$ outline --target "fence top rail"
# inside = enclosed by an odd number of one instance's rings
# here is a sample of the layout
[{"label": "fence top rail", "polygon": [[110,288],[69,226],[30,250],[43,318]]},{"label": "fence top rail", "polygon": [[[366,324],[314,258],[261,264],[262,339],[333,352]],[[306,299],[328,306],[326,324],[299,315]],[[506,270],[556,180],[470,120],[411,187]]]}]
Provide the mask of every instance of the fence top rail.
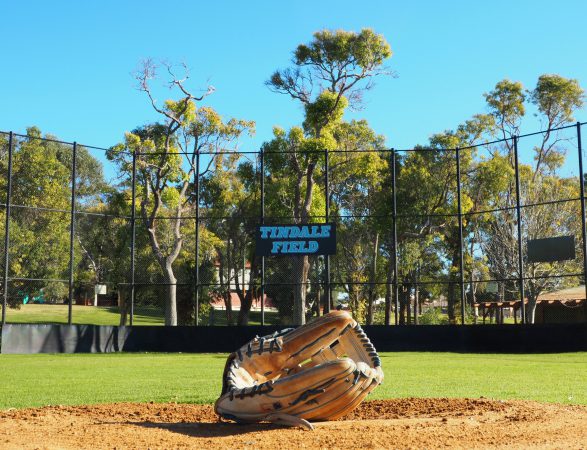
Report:
[{"label": "fence top rail", "polygon": [[[467,150],[514,140],[562,130],[587,125],[587,122],[579,122],[555,128],[549,128],[544,130],[512,136],[462,147],[457,150]],[[458,148],[441,148],[423,147],[399,149],[393,148],[367,149],[338,149],[328,150],[328,153],[339,153],[388,152],[392,153],[415,152],[431,151],[446,152],[455,152]],[[242,151],[234,150],[230,151],[223,150],[216,152],[157,152],[147,153],[151,156],[164,155],[193,155],[197,153],[201,155],[225,155],[236,154],[240,155],[283,154],[298,153],[295,151],[265,151],[261,150],[251,151]],[[13,136],[63,144],[68,145],[77,145],[89,149],[104,151],[109,151],[111,148],[107,148],[43,137],[30,136],[13,132]],[[316,153],[321,154],[326,152],[319,150],[310,150],[303,153]],[[10,132],[0,130],[0,134],[10,135]],[[136,152],[136,156],[146,155],[146,153]],[[131,154],[134,152],[126,151],[124,153]]]},{"label": "fence top rail", "polygon": [[[395,214],[340,214],[330,213],[328,219],[332,222],[347,219],[382,219],[395,217],[399,219],[416,218],[458,218],[458,212],[441,213],[427,212],[414,212],[412,213]],[[196,216],[188,213],[180,216],[175,215],[163,216],[158,217],[158,220],[197,220],[204,222],[226,220],[241,220],[242,222],[259,221],[261,215],[242,215],[238,216],[222,215],[207,216],[206,211],[200,208],[200,214]],[[79,209],[75,209],[75,216],[90,216],[129,220],[133,219],[131,215],[104,213]],[[498,212],[516,211],[516,205],[508,205],[502,207],[480,210],[462,212],[462,216],[473,216]],[[556,199],[547,201],[521,204],[519,208],[525,208],[580,201],[582,197]],[[11,208],[22,209],[32,209],[45,212],[70,213],[72,209],[62,209],[30,205],[10,203]],[[263,220],[268,221],[284,221],[293,225],[298,224],[294,216],[263,215]],[[324,214],[308,215],[307,220],[324,219],[328,217]],[[0,203],[0,208],[7,208],[7,203]]]},{"label": "fence top rail", "polygon": [[[108,151],[110,149],[101,147],[84,144],[79,143],[75,141],[71,142],[50,138],[44,137],[31,136],[14,132],[12,132],[12,135],[18,137],[25,138],[33,140],[38,140],[55,143],[73,146],[74,144],[79,147],[83,147],[88,149],[92,149],[104,151]],[[4,131],[0,131],[0,134],[8,135],[11,133]]]}]

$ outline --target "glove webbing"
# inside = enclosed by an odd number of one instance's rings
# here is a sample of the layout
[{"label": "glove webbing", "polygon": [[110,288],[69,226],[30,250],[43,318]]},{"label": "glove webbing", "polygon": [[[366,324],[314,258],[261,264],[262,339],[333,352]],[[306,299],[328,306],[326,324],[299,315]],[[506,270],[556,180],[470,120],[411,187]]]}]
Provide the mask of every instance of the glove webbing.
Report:
[{"label": "glove webbing", "polygon": [[[373,345],[359,324],[358,323],[354,326],[349,324],[340,334],[338,339],[328,347],[321,350],[311,357],[316,364],[322,363],[337,358],[342,357],[350,351],[355,354],[348,355],[354,360],[360,360],[366,363],[371,361],[373,368],[381,367],[381,360]],[[344,336],[348,332],[352,332],[350,336]]]},{"label": "glove webbing", "polygon": [[[289,328],[278,331],[270,335],[267,335],[262,337],[256,336],[254,340],[250,341],[247,345],[247,349],[245,353],[249,358],[256,352],[260,355],[265,351],[269,351],[269,353],[276,351],[281,352],[282,348],[277,338],[284,335],[293,330],[292,328]],[[243,355],[240,348],[236,353],[240,361],[243,361]],[[269,346],[265,349],[264,345],[267,340],[269,342]],[[254,344],[258,342],[258,348],[255,348]]]}]

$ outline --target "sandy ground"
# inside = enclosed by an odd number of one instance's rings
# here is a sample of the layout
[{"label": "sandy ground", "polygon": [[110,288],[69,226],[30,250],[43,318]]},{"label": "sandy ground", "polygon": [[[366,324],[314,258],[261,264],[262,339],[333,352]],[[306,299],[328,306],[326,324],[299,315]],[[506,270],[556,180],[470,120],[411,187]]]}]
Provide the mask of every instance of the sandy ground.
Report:
[{"label": "sandy ground", "polygon": [[366,402],[341,421],[317,423],[314,431],[279,427],[271,424],[242,425],[218,421],[210,405],[159,404],[114,404],[76,407],[56,406],[33,409],[0,411],[0,449],[142,448],[261,448],[274,449],[297,448],[525,448],[587,448],[587,407],[550,404],[521,401],[497,401],[482,399],[399,399]]}]

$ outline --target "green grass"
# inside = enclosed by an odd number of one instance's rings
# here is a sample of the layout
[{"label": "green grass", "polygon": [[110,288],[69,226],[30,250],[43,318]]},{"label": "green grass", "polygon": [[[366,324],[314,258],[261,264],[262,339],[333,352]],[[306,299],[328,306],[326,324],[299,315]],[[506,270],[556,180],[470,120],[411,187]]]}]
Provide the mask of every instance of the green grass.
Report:
[{"label": "green grass", "polygon": [[[58,304],[26,304],[17,309],[9,308],[6,315],[8,323],[50,323],[65,324],[68,320],[68,305]],[[74,324],[113,325],[119,325],[120,315],[118,307],[101,307],[73,305],[72,318]],[[135,306],[133,325],[164,325],[164,313],[162,309],[157,307]],[[277,311],[265,311],[265,324],[279,324],[279,317]],[[225,311],[215,311],[213,325],[227,325]],[[261,325],[261,311],[250,311],[249,325]],[[235,321],[238,314],[238,310],[234,310],[233,315]],[[204,325],[208,325],[210,321],[206,320]]]},{"label": "green grass", "polygon": [[[58,304],[26,304],[17,309],[7,308],[7,323],[49,323],[66,324],[68,317],[68,305]],[[118,307],[99,307],[74,305],[72,315],[74,324],[113,325],[119,325],[120,317]],[[164,325],[164,312],[160,307],[135,306],[134,325]],[[201,324],[223,326],[227,324],[225,310],[218,310],[213,312],[213,322],[206,318],[201,318]],[[279,312],[269,309],[265,314],[265,323],[269,325],[280,324]],[[254,310],[249,312],[249,325],[261,325],[261,311]],[[449,322],[444,314],[437,316],[445,322]],[[238,315],[238,310],[233,310],[234,322]],[[514,323],[513,318],[508,318],[505,323]],[[489,317],[486,323],[489,324]]]},{"label": "green grass", "polygon": [[[28,304],[21,305],[19,309],[8,308],[6,314],[7,323],[59,323],[63,324],[68,322],[68,305],[58,304]],[[97,307],[91,306],[73,305],[72,318],[74,324],[115,325],[119,325],[120,315],[118,307]],[[163,325],[164,321],[164,313],[160,308],[139,306],[135,309],[134,320],[134,324],[139,325]]]},{"label": "green grass", "polygon": [[[129,401],[136,402],[162,402],[213,403],[220,391],[222,373],[226,355],[216,354],[67,354],[43,355],[0,355],[0,409],[62,404],[85,404]],[[530,399],[548,402],[587,404],[587,353],[517,355],[434,353],[381,353],[386,378],[384,384],[373,392],[372,399],[411,397],[458,397],[506,399]]]},{"label": "green grass", "polygon": [[[224,326],[227,325],[226,314],[225,310],[218,310],[213,312],[213,320],[210,324],[210,320],[206,321],[206,325]],[[279,315],[277,311],[265,311],[265,324],[269,325],[274,324],[280,324]],[[249,325],[261,325],[261,311],[255,310],[249,311]],[[239,311],[234,309],[233,314],[233,321],[236,321]]]}]

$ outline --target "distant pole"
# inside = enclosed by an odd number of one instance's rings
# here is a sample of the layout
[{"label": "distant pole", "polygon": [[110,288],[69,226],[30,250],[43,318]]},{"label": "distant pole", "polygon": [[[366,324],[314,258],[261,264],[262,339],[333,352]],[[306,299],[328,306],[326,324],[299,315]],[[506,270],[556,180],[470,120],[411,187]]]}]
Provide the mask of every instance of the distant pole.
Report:
[{"label": "distant pole", "polygon": [[455,154],[456,160],[457,182],[457,191],[458,213],[459,240],[460,268],[459,267],[460,274],[460,286],[461,308],[461,324],[465,326],[465,296],[464,287],[465,289],[464,275],[463,232],[462,207],[461,186],[460,152],[460,148],[456,148]]},{"label": "distant pole", "polygon": [[131,289],[130,304],[130,326],[132,326],[134,321],[134,309],[136,292],[135,291],[135,269],[136,247],[136,151],[133,151],[132,158],[132,170],[131,193],[131,247],[130,276]]},{"label": "distant pole", "polygon": [[584,273],[583,272],[586,295],[587,299],[587,236],[586,217],[585,194],[585,184],[583,166],[582,146],[581,135],[581,125],[578,121],[576,125],[577,133],[577,141],[578,149],[579,167],[581,207],[582,234]]},{"label": "distant pole", "polygon": [[200,237],[200,210],[199,206],[200,202],[200,153],[197,149],[196,158],[196,164],[194,185],[195,191],[195,325],[199,326],[199,302],[200,280],[199,267],[200,263],[199,259]]},{"label": "distant pole", "polygon": [[[264,173],[265,169],[264,164],[264,153],[262,149],[260,152],[260,180],[261,194],[260,217],[260,222],[262,226],[264,224],[265,214],[265,194]],[[261,256],[261,325],[265,325],[265,256]]]},{"label": "distant pole", "polygon": [[395,308],[394,317],[394,322],[397,326],[399,322],[399,296],[398,277],[397,238],[397,206],[396,183],[396,151],[392,149],[392,180],[393,202],[392,220],[393,230],[393,284]]},{"label": "distant pole", "polygon": [[74,281],[74,246],[75,224],[76,211],[75,207],[76,187],[76,175],[77,143],[73,142],[72,159],[72,169],[71,192],[71,209],[70,232],[70,251],[69,274],[69,290],[68,321],[68,325],[72,324],[73,299]]},{"label": "distant pole", "polygon": [[[330,255],[325,255],[325,292],[324,313],[329,313],[330,311],[332,299],[331,291],[330,264]],[[329,171],[329,154],[328,150],[325,150],[325,222],[329,222],[330,216],[329,214],[330,210],[330,204]],[[319,298],[318,301],[319,304]]]},{"label": "distant pole", "polygon": [[514,136],[513,140],[514,144],[515,179],[516,185],[516,214],[517,216],[518,250],[519,288],[521,303],[521,324],[526,324],[525,294],[524,283],[524,273],[522,249],[522,237],[521,216],[520,193],[519,165],[518,154],[518,137]]},{"label": "distant pole", "polygon": [[13,143],[13,133],[9,132],[8,157],[8,165],[7,182],[6,197],[5,220],[4,251],[3,298],[2,307],[2,315],[1,322],[3,326],[6,322],[6,312],[8,300],[8,286],[9,264],[10,227],[10,219],[12,187],[12,165]]}]

